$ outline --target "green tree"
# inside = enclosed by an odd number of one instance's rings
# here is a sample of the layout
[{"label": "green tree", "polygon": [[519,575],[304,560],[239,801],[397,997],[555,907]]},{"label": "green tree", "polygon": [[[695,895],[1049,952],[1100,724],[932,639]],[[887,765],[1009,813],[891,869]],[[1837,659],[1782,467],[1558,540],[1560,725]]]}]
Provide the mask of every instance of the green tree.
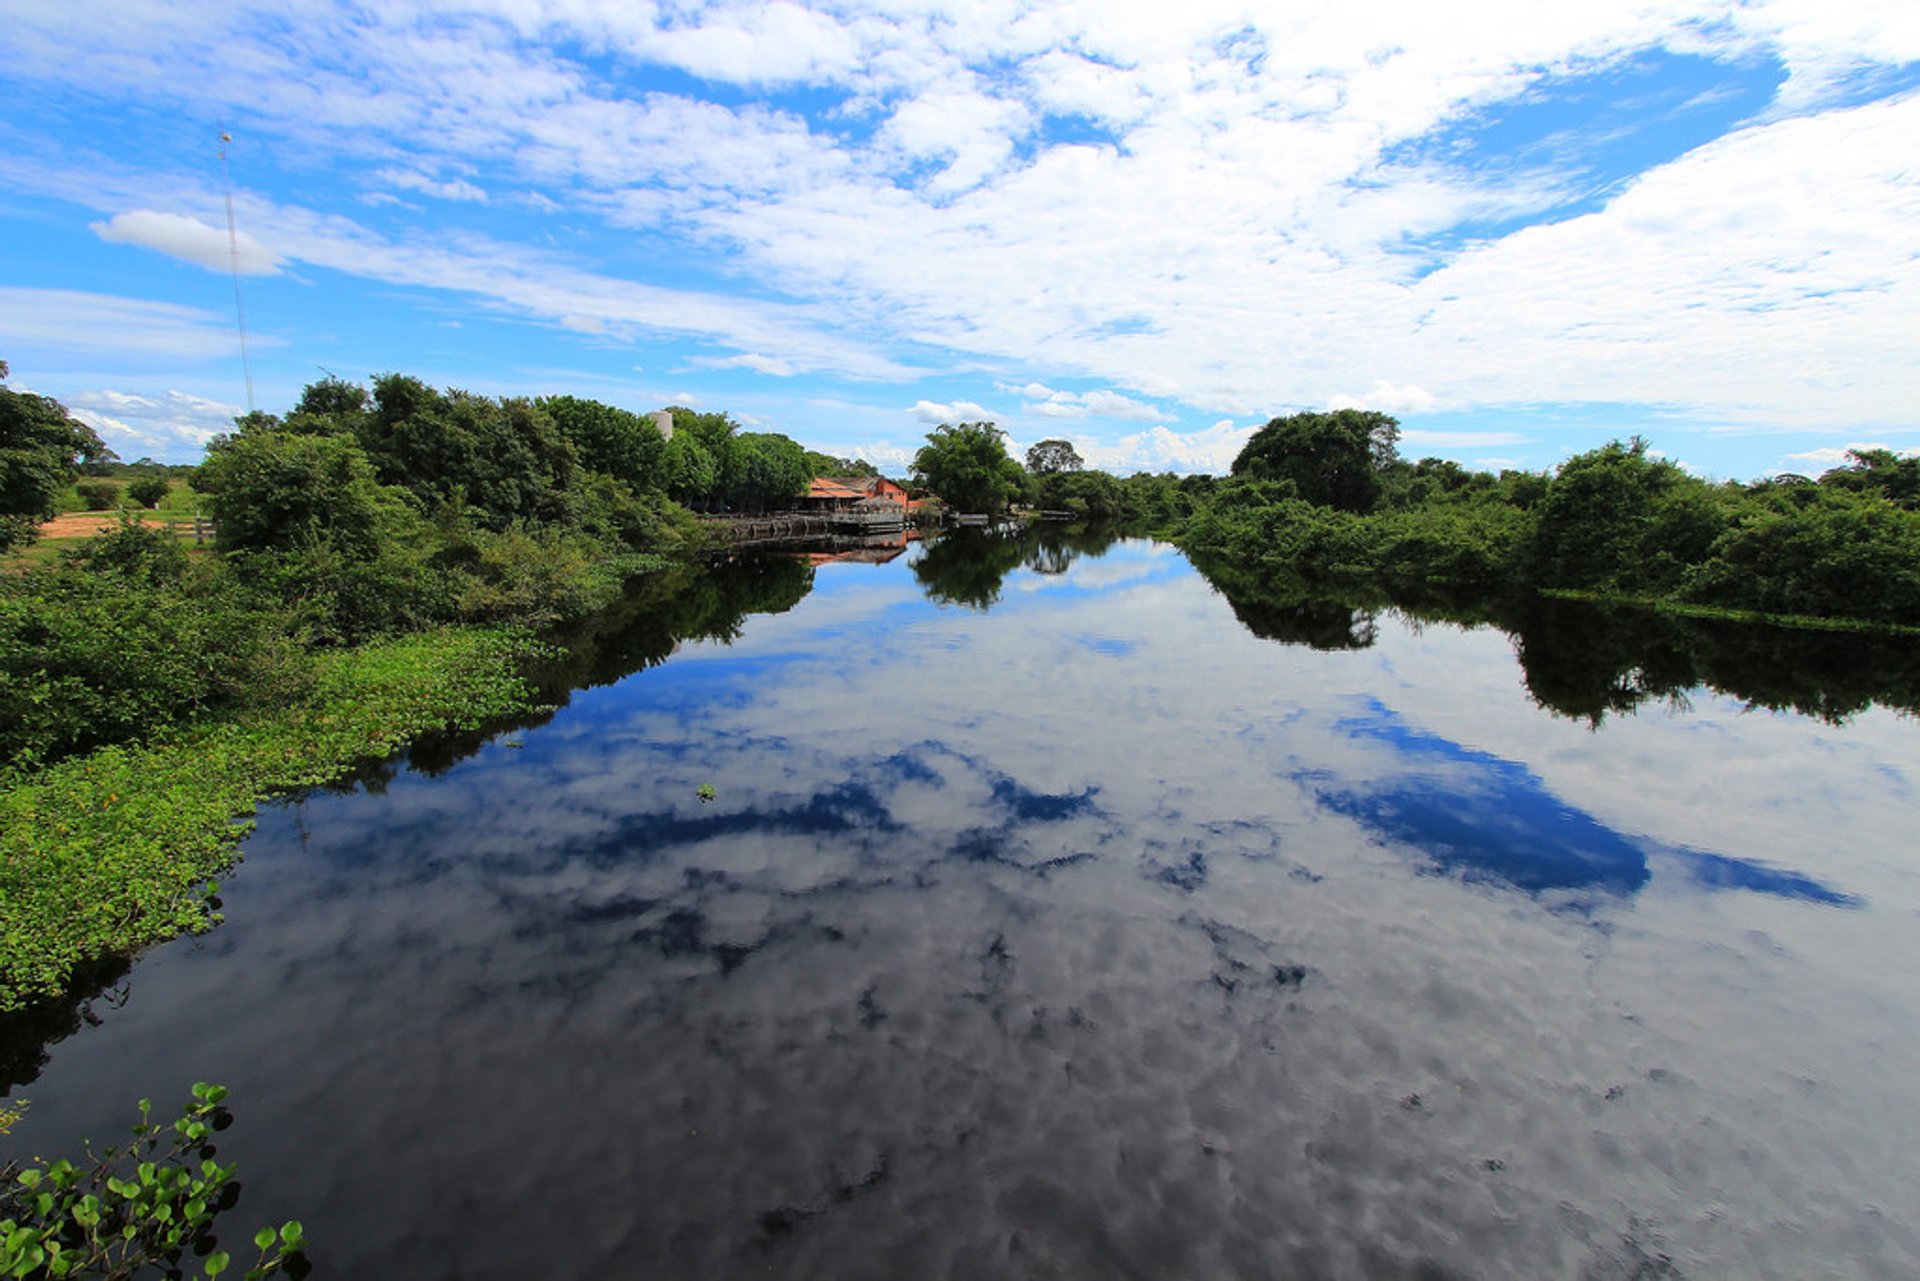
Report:
[{"label": "green tree", "polygon": [[650,416],[641,415],[596,401],[569,396],[554,396],[536,402],[575,447],[584,465],[606,473],[639,491],[662,488],[662,463],[666,443]]},{"label": "green tree", "polygon": [[1026,455],[1026,467],[1034,475],[1044,476],[1059,472],[1076,472],[1084,466],[1083,461],[1071,443],[1061,439],[1048,439],[1040,442],[1029,448]]},{"label": "green tree", "polygon": [[1535,576],[1541,586],[1655,594],[1674,588],[1686,567],[1704,560],[1726,523],[1709,488],[1672,463],[1649,455],[1647,442],[1637,437],[1627,444],[1615,441],[1563,463],[1538,505],[1534,541]]},{"label": "green tree", "polygon": [[689,432],[676,431],[672,439],[666,442],[662,460],[662,477],[667,492],[674,500],[690,506],[702,503],[719,487],[721,475],[720,466],[713,454],[697,436]]},{"label": "green tree", "polygon": [[383,533],[409,512],[400,491],[378,484],[373,467],[361,448],[350,438],[299,435],[281,431],[246,431],[213,439],[193,484],[208,496],[217,547],[224,551],[296,550],[324,541],[350,557],[367,559],[379,553]]},{"label": "green tree", "polygon": [[1301,498],[1313,504],[1351,512],[1371,512],[1382,494],[1381,475],[1397,461],[1398,423],[1393,417],[1374,411],[1345,409],[1324,413],[1304,412],[1273,419],[1250,439],[1232,464],[1232,474],[1258,480],[1290,480]]},{"label": "green tree", "polygon": [[1004,432],[991,423],[964,423],[957,425],[942,424],[927,435],[927,444],[917,452],[912,465],[916,479],[956,511],[998,513],[1022,490],[1025,474],[1019,463],[1007,454]]},{"label": "green tree", "polygon": [[878,477],[881,473],[873,463],[858,458],[839,457],[808,449],[805,455],[810,478],[821,477]]},{"label": "green tree", "polygon": [[[91,428],[75,419],[54,399],[0,385],[0,552],[32,541],[38,534],[38,523],[54,515],[56,496],[79,474],[83,465],[110,461],[115,457]],[[0,383],[9,375],[6,363],[0,360]]]},{"label": "green tree", "polygon": [[170,489],[169,481],[163,476],[150,476],[139,476],[128,483],[126,490],[128,498],[141,507],[152,509],[165,499]]},{"label": "green tree", "polygon": [[804,450],[788,437],[775,433],[743,433],[731,438],[724,485],[727,502],[736,510],[764,511],[771,506],[783,506],[806,489],[810,477]]},{"label": "green tree", "polygon": [[515,522],[563,523],[579,454],[545,411],[525,398],[496,400],[459,391],[441,393],[412,377],[392,373],[375,379],[372,409],[357,427],[358,438],[381,483],[406,487],[429,509],[451,502],[463,502],[476,524],[498,531]]},{"label": "green tree", "polygon": [[1819,484],[1863,492],[1878,492],[1889,500],[1909,510],[1920,509],[1920,457],[1902,457],[1886,449],[1854,449],[1848,451],[1849,465],[1829,470],[1820,477]]}]

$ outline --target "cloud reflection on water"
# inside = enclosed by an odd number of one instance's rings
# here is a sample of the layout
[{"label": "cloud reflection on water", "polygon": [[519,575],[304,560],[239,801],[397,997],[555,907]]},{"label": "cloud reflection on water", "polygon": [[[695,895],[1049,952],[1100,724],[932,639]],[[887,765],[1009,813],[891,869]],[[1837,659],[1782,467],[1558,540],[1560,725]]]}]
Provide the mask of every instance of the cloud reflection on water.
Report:
[{"label": "cloud reflection on water", "polygon": [[1339,721],[1334,728],[1355,738],[1388,744],[1398,757],[1387,779],[1356,787],[1338,778],[1310,773],[1302,777],[1325,805],[1387,839],[1420,849],[1436,868],[1471,878],[1487,877],[1529,892],[1598,891],[1621,895],[1637,893],[1650,879],[1649,849],[1657,850],[1698,885],[1710,889],[1742,889],[1832,905],[1858,907],[1861,901],[1801,873],[1727,855],[1676,847],[1660,848],[1652,842],[1622,834],[1556,797],[1528,767],[1416,729],[1378,700],[1367,700],[1368,714]]},{"label": "cloud reflection on water", "polygon": [[[953,1276],[1482,1276],[1818,1273],[1920,1264],[1908,1155],[1920,1134],[1920,1100],[1899,1055],[1861,1052],[1920,1027],[1912,992],[1887,980],[1883,957],[1913,936],[1883,834],[1894,810],[1862,803],[1852,828],[1865,849],[1833,874],[1866,901],[1843,915],[1777,885],[1761,896],[1694,892],[1767,873],[1737,844],[1685,863],[1678,806],[1646,785],[1697,754],[1677,724],[1635,724],[1653,765],[1529,708],[1500,635],[1379,623],[1376,649],[1323,653],[1250,637],[1176,556],[1135,546],[1072,562],[1034,593],[1016,571],[988,613],[903,602],[904,564],[747,625],[731,645],[690,641],[666,665],[581,693],[514,751],[493,744],[434,779],[402,771],[382,793],[319,797],[264,813],[216,934],[142,962],[126,1009],[60,1048],[28,1124],[92,1128],[90,1107],[208,1075],[233,1085],[242,1120],[230,1141],[265,1216],[301,1214],[341,1275]],[[1516,870],[1499,878],[1420,875],[1361,818],[1404,813],[1406,779],[1464,789],[1453,844],[1498,846]],[[1809,765],[1802,732],[1705,708],[1729,795],[1768,787],[1778,761],[1826,779],[1879,740],[1852,738]],[[1558,877],[1593,899],[1589,915],[1556,912]],[[1558,840],[1573,852],[1529,865],[1527,844]]]}]

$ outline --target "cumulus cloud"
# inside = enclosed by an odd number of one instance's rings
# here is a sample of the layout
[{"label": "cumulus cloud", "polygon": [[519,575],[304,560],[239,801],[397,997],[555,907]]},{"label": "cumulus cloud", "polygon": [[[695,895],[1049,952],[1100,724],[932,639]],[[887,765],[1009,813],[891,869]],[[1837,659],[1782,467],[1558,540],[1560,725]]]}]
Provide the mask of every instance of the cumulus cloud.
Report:
[{"label": "cumulus cloud", "polygon": [[[1910,252],[1920,201],[1910,159],[1920,100],[1888,79],[1920,57],[1920,17],[1902,0],[1762,0],[1730,12],[1716,0],[1613,1],[1527,10],[1215,5],[910,7],[737,2],[620,6],[475,0],[449,20],[426,6],[394,6],[343,25],[325,4],[215,23],[163,6],[108,10],[33,1],[9,16],[9,70],[26,85],[72,86],[150,108],[216,98],[250,103],[246,143],[292,147],[317,167],[448,201],[433,238],[242,195],[246,271],[304,262],[396,286],[456,290],[503,314],[630,341],[689,335],[808,372],[905,380],[931,362],[1111,387],[1111,392],[1035,396],[1025,413],[1066,420],[1167,418],[1149,400],[1241,419],[1299,405],[1359,405],[1397,413],[1551,402],[1654,405],[1746,429],[1815,423],[1870,434],[1893,430],[1920,395],[1920,262]],[[1550,102],[1569,80],[1677,53],[1732,79],[1777,67],[1787,85],[1716,139],[1596,185],[1547,147],[1488,166],[1470,144],[1513,103]],[[117,215],[95,230],[222,271],[230,261],[214,198],[130,158],[118,197],[112,167],[47,158],[1,166],[9,179]],[[750,294],[666,287],[682,269],[755,283]],[[536,234],[581,247],[572,258],[535,248],[513,213],[546,209]],[[667,90],[632,73],[650,65],[687,73]]]},{"label": "cumulus cloud", "polygon": [[934,402],[922,399],[918,401],[907,411],[918,421],[929,424],[954,424],[964,422],[995,421],[995,414],[978,404],[970,401],[960,401],[949,403]]},{"label": "cumulus cloud", "polygon": [[173,389],[158,395],[107,389],[69,393],[62,400],[74,416],[92,427],[126,461],[147,455],[163,462],[196,462],[205,444],[217,434],[233,429],[233,420],[244,411],[241,406]]},{"label": "cumulus cloud", "polygon": [[1403,429],[1400,436],[1401,446],[1424,446],[1456,450],[1522,444],[1528,443],[1528,438],[1522,433],[1507,431],[1458,431],[1415,429]]},{"label": "cumulus cloud", "polygon": [[1022,407],[1022,412],[1046,417],[1067,419],[1106,418],[1146,422],[1159,422],[1175,417],[1158,408],[1111,390],[1100,390],[1084,393],[1057,390],[1040,383],[1029,383],[1018,390],[1027,401]]},{"label": "cumulus cloud", "polygon": [[1852,461],[1850,456],[1853,452],[1890,451],[1901,457],[1920,457],[1920,447],[1896,447],[1882,442],[1855,442],[1842,447],[1825,447],[1788,454],[1783,461],[1801,465],[1797,470],[1825,470],[1846,465]]},{"label": "cumulus cloud", "polygon": [[1398,386],[1381,380],[1364,396],[1334,395],[1327,404],[1329,409],[1365,409],[1391,413],[1432,411],[1437,405],[1437,398],[1425,389],[1414,385]]},{"label": "cumulus cloud", "polygon": [[1222,420],[1207,428],[1181,434],[1162,425],[1079,450],[1090,466],[1121,475],[1142,471],[1225,474],[1258,426],[1238,426],[1231,420]]},{"label": "cumulus cloud", "polygon": [[237,270],[246,275],[272,275],[280,270],[280,258],[248,232],[238,230],[230,237],[227,229],[207,224],[187,215],[142,209],[116,215],[108,221],[88,224],[103,241],[143,246],[215,271]]}]

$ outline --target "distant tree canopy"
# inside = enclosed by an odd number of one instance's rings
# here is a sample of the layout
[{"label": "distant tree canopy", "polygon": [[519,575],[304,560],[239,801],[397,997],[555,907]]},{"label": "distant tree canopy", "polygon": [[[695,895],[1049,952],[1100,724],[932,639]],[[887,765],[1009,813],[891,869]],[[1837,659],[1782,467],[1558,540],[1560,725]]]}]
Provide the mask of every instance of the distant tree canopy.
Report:
[{"label": "distant tree canopy", "polygon": [[596,401],[570,396],[553,396],[536,402],[575,447],[582,465],[607,473],[638,491],[662,486],[661,472],[666,443],[651,416],[644,416]]},{"label": "distant tree canopy", "polygon": [[1398,421],[1377,411],[1344,409],[1324,413],[1304,412],[1273,419],[1250,439],[1232,465],[1232,475],[1257,480],[1290,482],[1298,496],[1310,504],[1350,512],[1369,512],[1378,504],[1382,491],[1382,474],[1397,460]]},{"label": "distant tree canopy", "polygon": [[989,422],[953,424],[942,424],[928,434],[927,443],[916,454],[912,465],[916,479],[954,510],[965,512],[1001,513],[1023,490],[1025,474],[1019,463],[1006,453],[1005,433]]},{"label": "distant tree canopy", "polygon": [[881,475],[877,466],[863,459],[846,457],[839,457],[807,449],[805,456],[810,479],[818,477],[877,477]]},{"label": "distant tree canopy", "polygon": [[[89,464],[107,462],[116,457],[91,428],[71,417],[63,406],[51,398],[0,386],[0,552],[33,541],[39,522],[54,515],[56,496]],[[0,360],[0,382],[8,376],[7,364]]]},{"label": "distant tree canopy", "polygon": [[805,492],[810,475],[804,449],[785,435],[773,433],[740,433],[730,439],[726,457],[723,487],[726,503],[734,510],[763,511],[788,505],[790,500]]},{"label": "distant tree canopy", "polygon": [[1070,442],[1059,439],[1048,439],[1037,443],[1029,448],[1026,455],[1026,467],[1034,475],[1043,476],[1059,472],[1078,472],[1084,465],[1083,460]]}]

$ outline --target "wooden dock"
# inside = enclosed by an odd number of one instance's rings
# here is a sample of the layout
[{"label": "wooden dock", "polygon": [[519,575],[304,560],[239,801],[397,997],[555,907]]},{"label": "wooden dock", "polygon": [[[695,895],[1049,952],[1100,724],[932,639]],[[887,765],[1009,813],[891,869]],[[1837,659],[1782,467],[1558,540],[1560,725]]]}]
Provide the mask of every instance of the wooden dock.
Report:
[{"label": "wooden dock", "polygon": [[738,549],[806,540],[857,538],[904,532],[911,526],[904,512],[870,511],[832,511],[809,513],[775,513],[759,516],[711,516],[702,518],[702,524],[724,531],[731,548]]}]

